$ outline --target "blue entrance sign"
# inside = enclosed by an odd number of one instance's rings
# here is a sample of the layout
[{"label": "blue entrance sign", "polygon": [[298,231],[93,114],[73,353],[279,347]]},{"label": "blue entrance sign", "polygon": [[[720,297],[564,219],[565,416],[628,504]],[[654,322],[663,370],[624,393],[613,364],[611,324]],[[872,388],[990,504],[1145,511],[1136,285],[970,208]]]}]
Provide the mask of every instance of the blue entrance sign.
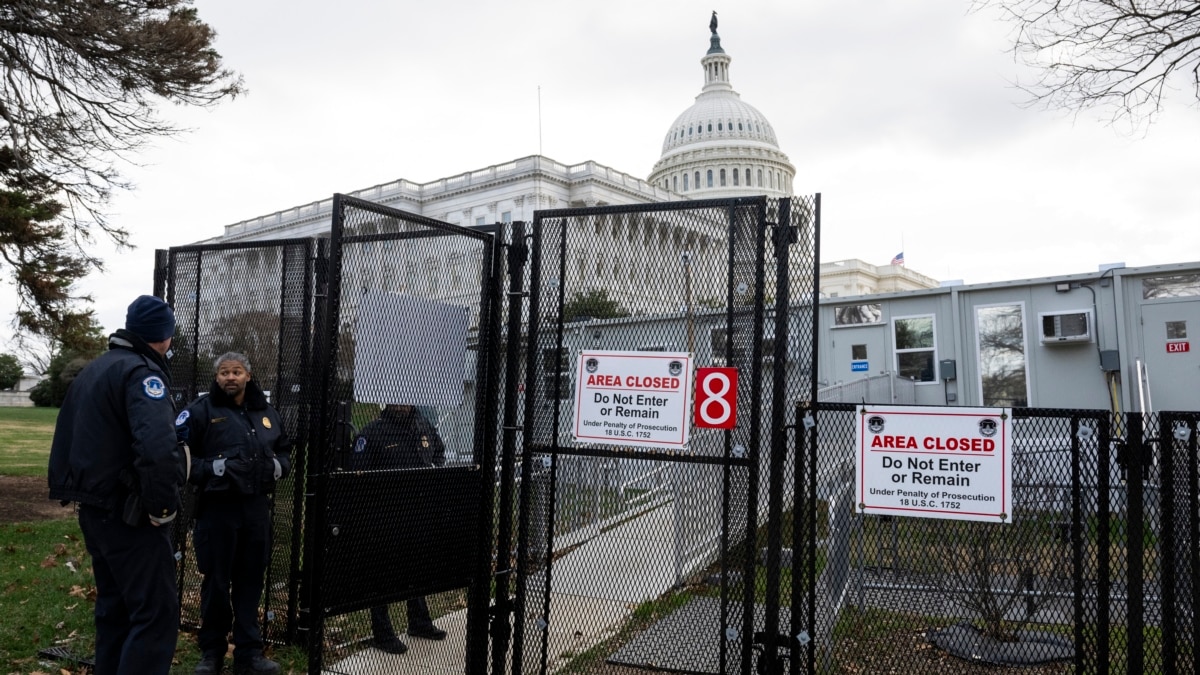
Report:
[{"label": "blue entrance sign", "polygon": [[869,361],[865,360],[855,360],[851,362],[851,372],[865,372],[869,371]]}]

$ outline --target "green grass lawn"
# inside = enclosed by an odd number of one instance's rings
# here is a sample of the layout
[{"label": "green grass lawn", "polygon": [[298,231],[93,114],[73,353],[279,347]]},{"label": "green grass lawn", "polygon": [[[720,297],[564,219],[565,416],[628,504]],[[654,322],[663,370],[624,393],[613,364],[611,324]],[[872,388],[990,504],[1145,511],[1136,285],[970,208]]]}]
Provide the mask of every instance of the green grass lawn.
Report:
[{"label": "green grass lawn", "polygon": [[45,476],[55,422],[58,414],[58,408],[0,407],[0,475],[21,476]]},{"label": "green grass lawn", "polygon": [[[84,673],[76,663],[38,658],[38,651],[59,646],[75,656],[90,658],[94,652],[94,580],[90,561],[75,517],[27,523],[0,523],[0,675],[31,675],[35,673]],[[0,475],[45,477],[58,408],[0,407]],[[191,673],[199,656],[193,635],[181,632],[172,673]],[[285,674],[306,672],[305,652],[297,647],[276,648],[271,654],[282,663]]]},{"label": "green grass lawn", "polygon": [[[26,523],[0,523],[0,618],[0,672],[9,675],[30,675],[37,673],[83,672],[69,661],[51,661],[38,657],[38,651],[58,646],[79,657],[90,658],[94,652],[94,581],[89,558],[75,518]],[[193,634],[180,633],[173,673],[191,673],[199,657]],[[272,655],[283,664],[285,673],[305,673],[305,654],[298,647],[274,649]]]},{"label": "green grass lawn", "polygon": [[48,670],[38,663],[38,650],[58,646],[90,656],[93,652],[93,581],[90,564],[77,523],[73,518],[32,523],[0,524],[0,629],[0,672],[24,674]]},{"label": "green grass lawn", "polygon": [[[91,656],[94,632],[92,591],[94,587],[89,559],[75,518],[66,518],[32,523],[0,523],[0,618],[0,672],[21,674],[48,671],[36,656],[39,650],[57,646]],[[0,475],[44,477],[58,408],[0,407]]]}]

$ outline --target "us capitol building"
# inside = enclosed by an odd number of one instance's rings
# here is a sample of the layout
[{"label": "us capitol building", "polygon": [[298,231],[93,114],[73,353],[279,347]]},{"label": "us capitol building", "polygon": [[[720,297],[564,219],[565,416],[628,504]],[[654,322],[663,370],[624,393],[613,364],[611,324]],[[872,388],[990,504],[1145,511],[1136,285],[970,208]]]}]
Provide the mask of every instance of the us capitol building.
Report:
[{"label": "us capitol building", "polygon": [[[708,49],[700,61],[705,79],[696,100],[668,126],[660,156],[646,180],[592,161],[568,165],[538,154],[424,183],[401,179],[346,193],[351,196],[460,226],[480,226],[497,222],[532,221],[535,210],[649,203],[764,195],[777,198],[793,196],[794,167],[780,147],[773,126],[759,110],[744,101],[731,85],[730,57],[722,47],[714,15]],[[873,265],[860,260],[846,260],[821,264],[820,289],[823,298],[902,291],[939,286],[937,281],[899,265]],[[224,226],[224,234],[197,244],[220,244],[285,238],[329,236],[332,216],[332,198]],[[643,248],[643,260],[633,260],[628,270],[609,270],[605,285],[613,289],[627,284],[629,294],[644,293],[654,285],[645,283],[665,251],[691,250],[702,258],[706,248],[724,245],[713,233],[679,224],[655,223],[639,236],[656,245]],[[631,235],[626,227],[614,226],[606,232],[621,249]],[[593,251],[571,251],[568,266],[583,266]]]}]

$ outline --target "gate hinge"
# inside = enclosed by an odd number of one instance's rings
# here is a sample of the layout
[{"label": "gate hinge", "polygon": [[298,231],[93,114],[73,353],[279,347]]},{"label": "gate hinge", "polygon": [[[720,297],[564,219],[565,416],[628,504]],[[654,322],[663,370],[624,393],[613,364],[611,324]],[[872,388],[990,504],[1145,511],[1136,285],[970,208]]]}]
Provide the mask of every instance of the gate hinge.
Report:
[{"label": "gate hinge", "polygon": [[528,259],[529,252],[529,248],[523,239],[507,244],[508,250],[508,262],[510,274],[515,270],[524,266]]},{"label": "gate hinge", "polygon": [[774,229],[774,244],[777,246],[788,245],[796,243],[799,238],[797,227],[789,225],[776,225]]},{"label": "gate hinge", "polygon": [[511,616],[514,612],[512,598],[505,598],[502,603],[499,598],[489,607],[490,628],[489,633],[493,640],[507,643],[512,634]]}]

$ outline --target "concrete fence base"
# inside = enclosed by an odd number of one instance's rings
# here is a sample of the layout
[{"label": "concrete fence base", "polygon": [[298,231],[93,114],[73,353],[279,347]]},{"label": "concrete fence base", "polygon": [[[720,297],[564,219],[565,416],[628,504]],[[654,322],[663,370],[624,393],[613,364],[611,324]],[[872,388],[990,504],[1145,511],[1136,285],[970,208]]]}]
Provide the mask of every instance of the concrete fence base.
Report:
[{"label": "concrete fence base", "polygon": [[34,405],[30,397],[29,392],[20,392],[4,391],[0,393],[0,407],[33,407]]}]

